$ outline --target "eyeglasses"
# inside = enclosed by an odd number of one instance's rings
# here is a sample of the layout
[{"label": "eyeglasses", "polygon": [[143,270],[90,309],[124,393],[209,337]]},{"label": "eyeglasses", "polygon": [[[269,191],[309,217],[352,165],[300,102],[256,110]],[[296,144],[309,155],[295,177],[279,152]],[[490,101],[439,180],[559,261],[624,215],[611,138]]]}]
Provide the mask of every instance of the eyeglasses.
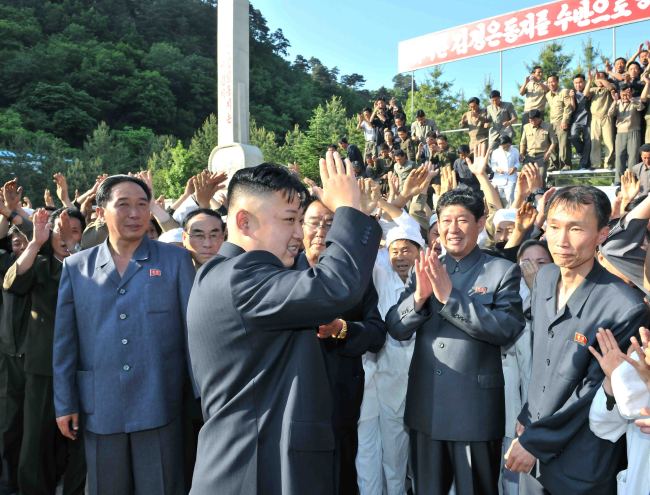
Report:
[{"label": "eyeglasses", "polygon": [[320,228],[326,231],[330,230],[334,221],[330,219],[324,219],[320,221],[311,220],[313,221],[304,222],[303,225],[307,227],[310,231],[315,232]]},{"label": "eyeglasses", "polygon": [[209,242],[215,242],[223,238],[223,233],[212,233],[207,235],[203,233],[194,233],[192,234],[188,234],[189,238],[200,242],[204,242],[207,238],[211,241]]}]

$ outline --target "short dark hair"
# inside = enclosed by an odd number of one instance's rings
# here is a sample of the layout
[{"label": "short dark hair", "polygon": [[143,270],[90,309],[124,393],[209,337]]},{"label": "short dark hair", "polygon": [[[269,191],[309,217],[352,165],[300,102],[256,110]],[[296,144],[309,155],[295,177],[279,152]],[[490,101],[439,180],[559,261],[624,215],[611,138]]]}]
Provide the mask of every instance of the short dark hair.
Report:
[{"label": "short dark hair", "polygon": [[573,79],[575,79],[579,78],[583,80],[585,80],[585,75],[580,73],[579,73],[575,75],[574,75]]},{"label": "short dark hair", "polygon": [[499,143],[500,145],[507,144],[512,144],[512,140],[510,136],[504,135],[499,138]]},{"label": "short dark hair", "polygon": [[406,156],[406,153],[401,149],[398,149],[393,152],[394,157],[399,157]]},{"label": "short dark hair", "polygon": [[53,227],[55,222],[57,218],[59,218],[64,211],[67,212],[69,217],[77,219],[80,222],[82,231],[85,230],[86,225],[86,221],[84,216],[77,208],[71,208],[63,207],[54,211],[50,216],[47,223]]},{"label": "short dark hair", "polygon": [[198,208],[198,209],[191,211],[184,219],[182,224],[183,230],[187,231],[187,227],[188,227],[191,220],[197,216],[202,214],[213,217],[219,220],[223,231],[225,228],[225,224],[223,220],[219,214],[214,210],[207,208]]},{"label": "short dark hair", "polygon": [[607,196],[604,192],[593,186],[577,185],[579,186],[568,186],[560,189],[552,195],[545,208],[545,213],[548,219],[548,214],[551,209],[559,205],[566,205],[570,207],[576,207],[580,205],[593,205],[597,216],[597,222],[599,230],[607,225],[612,212],[610,202]]},{"label": "short dark hair", "polygon": [[551,73],[547,78],[547,80],[551,78],[556,78],[554,79],[559,80],[559,77],[557,73]]},{"label": "short dark hair", "polygon": [[382,145],[380,147],[380,151],[389,150],[390,150],[390,148],[387,143],[382,143]]},{"label": "short dark hair", "polygon": [[621,92],[625,90],[632,89],[632,85],[627,83],[621,83],[619,86],[619,92]]},{"label": "short dark hair", "polygon": [[398,119],[405,120],[406,118],[405,114],[403,112],[399,112],[394,115],[394,119]]},{"label": "short dark hair", "polygon": [[534,109],[529,111],[529,119],[540,118],[542,118],[542,114],[540,110],[538,109]]},{"label": "short dark hair", "polygon": [[272,163],[266,162],[257,166],[244,168],[239,170],[233,175],[228,187],[228,203],[232,205],[232,200],[240,194],[247,194],[251,195],[268,194],[276,192],[282,192],[285,196],[288,202],[292,202],[297,195],[300,200],[300,206],[303,207],[308,193],[307,189],[297,176],[289,172],[288,168]]},{"label": "short dark hair", "polygon": [[374,157],[373,153],[366,153],[364,156],[365,159],[372,158]]},{"label": "short dark hair", "polygon": [[407,128],[405,126],[401,126],[396,129],[396,130],[398,133],[401,132],[408,132]]},{"label": "short dark hair", "polygon": [[444,141],[448,142],[448,139],[446,135],[439,133],[437,135],[437,139],[442,139]]},{"label": "short dark hair", "polygon": [[640,69],[638,70],[642,70],[641,66],[638,62],[634,61],[631,62],[627,64],[627,66],[628,70],[630,66],[635,65]]},{"label": "short dark hair", "polygon": [[439,219],[444,208],[457,205],[466,208],[474,217],[477,221],[485,215],[485,207],[483,198],[476,193],[472,188],[457,188],[443,193],[437,202],[436,211]]},{"label": "short dark hair", "polygon": [[363,112],[368,112],[372,113],[372,109],[369,107],[364,107],[363,110]]},{"label": "short dark hair", "polygon": [[126,182],[130,182],[135,184],[142,188],[146,195],[148,201],[152,200],[151,191],[145,182],[139,178],[132,176],[119,174],[121,175],[114,175],[107,178],[102,182],[98,188],[96,195],[96,204],[100,207],[105,207],[109,201],[113,188],[119,184]]},{"label": "short dark hair", "polygon": [[388,133],[387,132],[391,134],[391,135],[393,134],[391,129],[389,128],[385,128],[383,131],[384,134]]},{"label": "short dark hair", "polygon": [[425,136],[427,138],[435,138],[437,137],[437,133],[435,131],[431,130],[427,132]]},{"label": "short dark hair", "polygon": [[642,145],[641,145],[639,149],[639,153],[646,152],[650,152],[650,143],[646,143]]},{"label": "short dark hair", "polygon": [[543,70],[541,66],[539,65],[537,65],[533,67],[533,72],[538,69]]},{"label": "short dark hair", "polygon": [[466,144],[462,144],[458,146],[458,152],[461,153],[468,155],[470,154],[470,149],[468,145]]},{"label": "short dark hair", "polygon": [[476,97],[471,97],[468,101],[468,105],[472,103],[475,103],[480,106],[480,100]]},{"label": "short dark hair", "polygon": [[416,118],[421,117],[425,117],[425,113],[424,110],[420,109],[416,111]]},{"label": "short dark hair", "polygon": [[623,57],[618,57],[615,59],[615,63],[620,60],[621,60],[625,63],[628,61]]},{"label": "short dark hair", "polygon": [[346,136],[342,136],[339,140],[339,144],[348,144],[348,140]]},{"label": "short dark hair", "polygon": [[552,260],[552,256],[549,249],[546,241],[542,241],[535,239],[528,239],[521,244],[517,252],[517,262],[526,250],[531,247],[536,246],[543,248],[547,253]]},{"label": "short dark hair", "polygon": [[497,90],[492,90],[490,93],[490,99],[498,97],[500,98],[501,96],[500,92]]}]

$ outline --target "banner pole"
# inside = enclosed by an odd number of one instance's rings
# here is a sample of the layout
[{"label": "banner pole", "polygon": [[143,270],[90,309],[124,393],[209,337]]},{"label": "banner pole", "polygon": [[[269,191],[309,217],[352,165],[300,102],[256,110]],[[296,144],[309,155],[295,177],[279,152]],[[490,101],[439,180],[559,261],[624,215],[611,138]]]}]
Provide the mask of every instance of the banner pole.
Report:
[{"label": "banner pole", "polygon": [[616,59],[617,55],[616,54],[616,27],[613,27],[612,30],[612,61]]},{"label": "banner pole", "polygon": [[414,72],[416,71],[412,71],[411,74],[411,120],[414,120],[415,116],[414,115],[414,90],[415,86],[414,81]]},{"label": "banner pole", "polygon": [[499,90],[502,98],[503,98],[503,50],[499,51]]}]

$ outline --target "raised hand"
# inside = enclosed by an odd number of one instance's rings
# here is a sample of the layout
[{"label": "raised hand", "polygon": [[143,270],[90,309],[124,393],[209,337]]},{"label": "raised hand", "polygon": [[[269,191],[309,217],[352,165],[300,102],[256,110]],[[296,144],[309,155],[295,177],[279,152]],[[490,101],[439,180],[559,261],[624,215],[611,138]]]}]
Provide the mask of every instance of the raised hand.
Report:
[{"label": "raised hand", "polygon": [[48,223],[49,217],[49,212],[44,209],[37,209],[34,214],[33,219],[33,233],[32,242],[40,248],[42,246],[49,240],[50,234],[50,227]]},{"label": "raised hand", "polygon": [[80,205],[80,211],[85,218],[89,219],[92,215],[93,210],[92,209],[92,204],[96,197],[96,194],[90,194],[85,197],[83,201]]},{"label": "raised hand", "polygon": [[426,260],[425,272],[430,281],[434,297],[442,304],[446,304],[453,288],[451,280],[445,266],[442,263],[435,252],[430,252]]},{"label": "raised hand", "polygon": [[589,346],[589,350],[591,353],[597,360],[606,377],[610,378],[613,371],[626,360],[626,355],[621,351],[617,342],[611,330],[607,329],[599,328],[598,332],[596,336],[599,345],[600,351],[599,353],[593,346]]},{"label": "raised hand", "polygon": [[8,218],[11,214],[11,210],[7,205],[5,201],[4,192],[3,188],[0,188],[0,214]]},{"label": "raised hand", "polygon": [[68,186],[66,177],[62,173],[58,172],[53,175],[53,181],[56,185],[56,194],[59,199],[64,205],[68,205],[70,203]]},{"label": "raised hand", "polygon": [[321,158],[319,163],[321,179],[323,186],[323,191],[321,197],[323,204],[334,213],[338,207],[350,207],[361,210],[360,192],[354,174],[353,168],[348,166],[346,170],[346,168],[338,152],[328,151],[324,160]]},{"label": "raised hand", "polygon": [[409,174],[404,182],[401,192],[403,196],[408,197],[412,197],[416,195],[421,188],[421,182],[426,179],[428,172],[427,165],[422,165],[417,168],[413,169]]},{"label": "raised hand", "polygon": [[18,179],[14,178],[3,185],[3,190],[6,206],[12,211],[16,211],[20,206],[20,200],[22,196],[22,187],[18,187]]},{"label": "raised hand", "polygon": [[[28,208],[33,208],[33,206],[31,200],[28,196],[23,196],[22,199],[22,206]],[[20,188],[21,190],[23,189],[21,188]]]},{"label": "raised hand", "polygon": [[420,250],[419,259],[415,260],[414,270],[416,278],[416,286],[414,294],[414,306],[416,311],[419,311],[433,294],[433,288],[430,280],[426,272],[427,260],[431,255],[432,251],[428,246],[425,250]]},{"label": "raised hand", "polygon": [[536,218],[535,223],[541,229],[546,219],[546,206],[549,202],[554,193],[556,192],[557,188],[553,187],[545,192],[541,200],[538,200],[538,213]]},{"label": "raised hand", "polygon": [[372,184],[376,183],[371,179],[367,178],[365,179],[357,179],[360,191],[361,209],[365,214],[369,215],[376,209],[378,202],[378,198],[373,193]]},{"label": "raised hand", "polygon": [[486,175],[487,165],[487,156],[476,156],[473,160],[469,155],[465,160],[471,172],[477,177]]},{"label": "raised hand", "polygon": [[457,186],[457,180],[455,172],[451,166],[444,166],[440,168],[440,176],[441,178],[440,183],[440,195],[441,195],[448,191],[455,189]]},{"label": "raised hand", "polygon": [[45,206],[52,207],[56,206],[55,205],[54,201],[51,194],[50,190],[46,188],[44,191],[44,202]]},{"label": "raised hand", "polygon": [[[650,331],[644,327],[639,328],[641,339],[641,345],[635,336],[630,339],[631,345],[627,355],[624,358],[628,363],[632,365],[646,385],[650,388]],[[636,360],[631,357],[631,353],[636,353],[639,359],[640,360]]]},{"label": "raised hand", "polygon": [[622,200],[624,205],[628,204],[636,197],[639,192],[640,188],[640,181],[636,177],[632,171],[633,170],[627,169],[621,177],[621,188]]},{"label": "raised hand", "polygon": [[522,173],[526,175],[527,181],[531,190],[531,192],[543,187],[543,180],[540,169],[536,164],[532,163],[527,163],[523,168]]},{"label": "raised hand", "polygon": [[529,289],[532,290],[534,281],[536,275],[539,270],[539,264],[534,260],[521,260],[520,266],[524,280]]},{"label": "raised hand", "polygon": [[522,232],[526,232],[532,227],[537,216],[537,211],[531,203],[525,202],[517,211],[515,219],[515,229]]}]

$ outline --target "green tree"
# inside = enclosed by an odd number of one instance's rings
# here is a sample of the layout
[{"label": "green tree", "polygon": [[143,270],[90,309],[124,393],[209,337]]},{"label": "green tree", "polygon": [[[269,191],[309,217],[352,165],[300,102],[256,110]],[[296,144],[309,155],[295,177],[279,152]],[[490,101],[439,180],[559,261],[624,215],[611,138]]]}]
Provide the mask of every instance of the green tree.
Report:
[{"label": "green tree", "polygon": [[542,67],[544,77],[548,77],[549,75],[554,73],[558,75],[560,81],[565,82],[570,79],[571,73],[570,66],[573,56],[563,52],[563,45],[558,42],[551,42],[544,45],[540,51],[537,59],[530,64],[525,64],[529,74],[532,73],[533,67],[538,66]]}]

